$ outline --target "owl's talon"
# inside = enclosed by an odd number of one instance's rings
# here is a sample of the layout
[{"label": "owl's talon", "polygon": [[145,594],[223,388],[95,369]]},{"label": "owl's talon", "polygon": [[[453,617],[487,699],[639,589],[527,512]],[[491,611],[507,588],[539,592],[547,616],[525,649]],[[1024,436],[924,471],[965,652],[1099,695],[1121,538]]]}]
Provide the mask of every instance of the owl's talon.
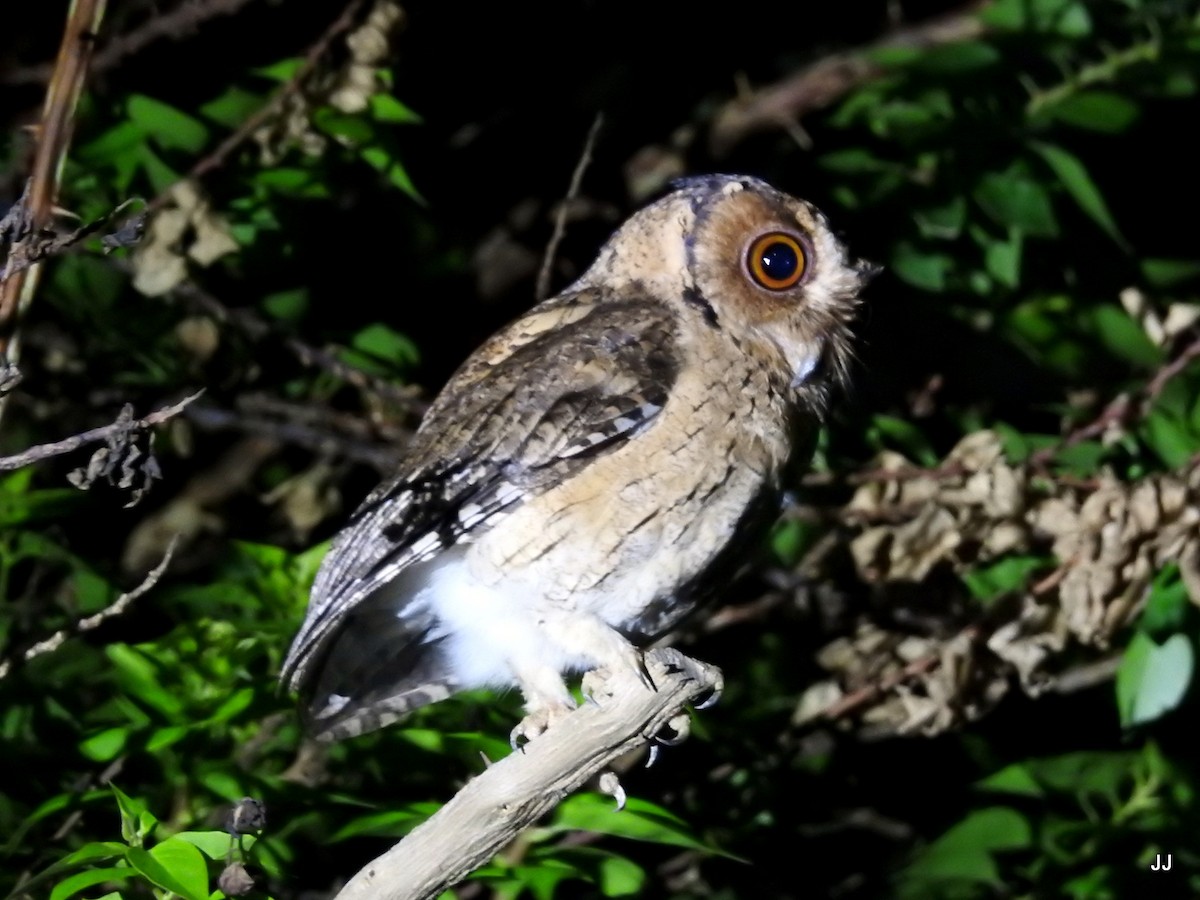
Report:
[{"label": "owl's talon", "polygon": [[658,688],[646,663],[644,654],[638,652],[636,660],[636,671],[642,684],[652,692],[657,693]]},{"label": "owl's talon", "polygon": [[616,810],[619,811],[625,807],[627,799],[626,793],[619,780],[617,775],[611,771],[605,771],[599,776],[598,786],[598,790],[614,798],[616,802]]},{"label": "owl's talon", "polygon": [[648,769],[652,767],[658,758],[660,750],[660,745],[656,743],[651,743],[649,746],[649,750],[646,762],[644,768]]},{"label": "owl's talon", "polygon": [[[676,746],[684,742],[690,734],[690,719],[686,713],[681,713],[667,722],[665,728],[653,736],[653,742],[660,745],[669,747]],[[667,728],[675,733],[670,737],[664,737],[663,733]]]},{"label": "owl's talon", "polygon": [[723,692],[723,686],[718,684],[713,686],[709,695],[699,702],[693,705],[693,709],[699,711],[708,709],[716,705],[721,699]]}]

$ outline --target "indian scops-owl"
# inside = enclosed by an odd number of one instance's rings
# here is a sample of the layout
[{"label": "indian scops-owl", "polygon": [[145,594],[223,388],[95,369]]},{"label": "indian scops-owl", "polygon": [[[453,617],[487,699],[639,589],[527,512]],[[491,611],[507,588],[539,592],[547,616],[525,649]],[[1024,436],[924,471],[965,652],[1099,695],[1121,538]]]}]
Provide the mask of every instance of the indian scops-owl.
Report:
[{"label": "indian scops-owl", "polygon": [[301,692],[312,732],[332,740],[379,728],[420,706],[476,686],[518,686],[530,714],[523,734],[534,734],[574,703],[562,676],[597,667],[641,666],[639,646],[664,633],[696,606],[698,596],[769,526],[789,464],[819,424],[835,384],[845,378],[850,352],[850,325],[869,266],[852,261],[817,209],[749,176],[708,176],[679,181],[673,192],[636,213],[615,232],[582,278],[501,330],[470,356],[433,402],[393,476],[370,494],[334,542],[315,580],[308,612],[283,667],[283,683]]}]

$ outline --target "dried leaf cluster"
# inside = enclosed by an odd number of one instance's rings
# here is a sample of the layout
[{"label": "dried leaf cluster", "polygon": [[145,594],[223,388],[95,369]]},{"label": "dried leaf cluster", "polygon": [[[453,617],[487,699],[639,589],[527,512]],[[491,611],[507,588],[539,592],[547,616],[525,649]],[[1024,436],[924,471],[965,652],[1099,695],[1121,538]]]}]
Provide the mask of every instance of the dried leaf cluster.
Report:
[{"label": "dried leaf cluster", "polygon": [[163,296],[188,279],[188,260],[205,267],[238,249],[225,218],[214,211],[208,199],[194,181],[184,180],[170,188],[168,204],[152,217],[145,238],[133,254],[133,287],[146,296]]},{"label": "dried leaf cluster", "polygon": [[313,125],[313,112],[326,104],[346,114],[363,112],[380,88],[380,69],[392,56],[391,41],[404,23],[404,9],[390,0],[377,0],[361,25],[349,33],[345,39],[348,55],[341,67],[322,70],[306,80],[302,90],[291,91],[281,98],[278,113],[253,132],[253,138],[259,148],[261,165],[266,168],[278,165],[290,148],[298,148],[307,156],[319,156],[325,151],[330,138]]},{"label": "dried leaf cluster", "polygon": [[94,452],[87,466],[75,470],[68,475],[70,482],[81,490],[88,490],[97,480],[102,479],[122,490],[130,490],[131,498],[125,507],[131,507],[139,503],[154,481],[162,477],[160,467],[153,453],[154,433],[143,429],[140,422],[135,419],[132,404],[125,404],[116,422],[119,427],[108,436],[105,445]]},{"label": "dried leaf cluster", "polygon": [[1200,463],[1195,462],[1180,473],[1156,474],[1126,484],[1107,471],[1085,484],[1051,478],[1006,461],[999,435],[986,430],[965,437],[937,469],[919,470],[895,453],[881,455],[875,477],[859,488],[842,514],[858,530],[850,547],[860,578],[876,587],[923,582],[939,570],[962,574],[1009,558],[1033,558],[1039,574],[1020,593],[990,599],[985,624],[960,622],[953,637],[916,635],[863,620],[853,635],[835,640],[823,649],[817,660],[832,676],[809,689],[796,712],[800,723],[845,706],[846,698],[867,689],[877,701],[861,714],[870,731],[937,733],[985,713],[1017,682],[1030,695],[1049,689],[1079,648],[1106,649],[1114,635],[1142,610],[1153,576],[1169,563],[1178,563],[1191,600],[1200,605]]}]

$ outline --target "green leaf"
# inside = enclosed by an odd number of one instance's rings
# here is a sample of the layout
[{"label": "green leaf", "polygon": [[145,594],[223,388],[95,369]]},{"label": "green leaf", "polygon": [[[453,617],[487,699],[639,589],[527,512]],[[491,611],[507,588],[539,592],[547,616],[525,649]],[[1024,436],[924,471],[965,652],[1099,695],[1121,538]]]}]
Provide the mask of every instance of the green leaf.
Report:
[{"label": "green leaf", "polygon": [[208,900],[209,893],[209,881],[208,866],[201,852],[193,843],[180,839],[176,836],[156,845],[149,851],[154,860],[159,863],[182,890],[160,883],[161,886],[174,891],[189,900]]},{"label": "green leaf", "polygon": [[928,438],[919,426],[901,418],[880,414],[872,417],[867,440],[878,449],[889,448],[897,449],[918,464],[926,466],[937,465],[938,456]]},{"label": "green leaf", "polygon": [[400,124],[418,124],[422,122],[421,116],[390,94],[382,93],[372,94],[369,100],[369,107],[371,115],[376,121]]},{"label": "green leaf", "polygon": [[1101,305],[1090,311],[1090,321],[1098,337],[1111,354],[1136,366],[1148,368],[1156,367],[1163,361],[1163,350],[1153,343],[1139,324],[1122,309],[1114,305]]},{"label": "green leaf", "polygon": [[[16,896],[32,896],[32,888],[84,864],[92,864],[113,860],[123,860],[128,845],[118,842],[92,842],[58,860],[43,870],[25,880],[17,893],[8,895],[9,899]],[[38,819],[31,817],[32,821],[28,820],[10,836],[10,841],[2,851],[4,855],[10,855],[15,849],[14,837],[19,841],[26,829]],[[48,805],[43,803],[39,811]]]},{"label": "green leaf", "polygon": [[1187,426],[1165,410],[1156,407],[1144,420],[1139,430],[1140,435],[1147,444],[1169,468],[1175,469],[1182,468],[1200,448],[1200,442]]},{"label": "green leaf", "polygon": [[155,753],[180,741],[189,733],[191,727],[184,725],[173,725],[155,729],[146,742],[145,748],[148,753]]},{"label": "green leaf", "polygon": [[261,304],[265,312],[274,318],[287,322],[293,323],[299,321],[308,310],[310,298],[308,289],[302,287],[278,292],[268,295],[262,299]]},{"label": "green leaf", "polygon": [[1108,454],[1108,449],[1100,441],[1080,441],[1076,443],[1060,447],[1055,450],[1054,457],[1055,462],[1070,474],[1080,477],[1086,477],[1095,474],[1101,462]]},{"label": "green leaf", "polygon": [[300,58],[288,58],[273,64],[252,70],[255,74],[273,81],[286,82],[292,79],[298,72],[304,61]]},{"label": "green leaf", "polygon": [[117,680],[127,693],[157,710],[172,720],[177,720],[184,716],[184,706],[176,695],[161,684],[158,678],[159,667],[144,653],[126,644],[113,643],[106,646],[105,651],[117,672]]},{"label": "green leaf", "polygon": [[92,869],[74,874],[65,879],[55,886],[49,896],[49,900],[66,900],[88,889],[99,885],[123,881],[133,877],[137,874],[132,868],[107,868],[105,869]]},{"label": "green leaf", "polygon": [[1187,588],[1182,579],[1178,565],[1173,563],[1164,567],[1156,576],[1152,584],[1146,604],[1138,623],[1139,627],[1148,634],[1157,638],[1165,638],[1183,627],[1190,604]]},{"label": "green leaf", "polygon": [[144,838],[149,835],[157,823],[157,819],[148,811],[142,803],[126,794],[114,784],[110,783],[109,788],[117,799],[122,821],[122,837],[129,844],[133,846],[140,846]]},{"label": "green leaf", "polygon": [[1006,807],[991,807],[971,812],[965,819],[953,826],[926,848],[902,874],[905,879],[917,878],[924,882],[936,882],[960,879],[1000,886],[1002,882],[993,856],[994,852],[1021,849],[1031,846],[1033,834],[1027,819],[1016,811]]},{"label": "green leaf", "polygon": [[1200,276],[1200,262],[1193,260],[1167,259],[1157,258],[1146,258],[1141,261],[1142,274],[1149,284],[1155,287],[1164,288],[1172,287]]},{"label": "green leaf", "polygon": [[[79,508],[83,502],[79,491],[72,489],[56,489],[17,491],[0,488],[0,528],[7,528],[50,521],[61,518]],[[15,486],[19,483],[11,479],[32,474],[33,469],[29,468],[0,482]]]},{"label": "green leaf", "polygon": [[953,270],[954,260],[949,254],[924,251],[910,242],[900,241],[894,248],[890,262],[890,269],[901,279],[914,287],[933,292],[940,292],[946,289],[947,275]]},{"label": "green leaf", "polygon": [[659,807],[636,798],[629,798],[624,809],[617,811],[611,797],[594,794],[581,794],[567,799],[558,809],[549,831],[581,830],[627,838],[640,841],[677,846],[713,852],[713,848],[692,835],[681,820]]},{"label": "green leaf", "polygon": [[1177,707],[1188,690],[1194,669],[1194,650],[1187,635],[1177,633],[1160,645],[1145,633],[1138,631],[1134,636],[1126,650],[1117,674],[1116,687],[1118,711],[1123,726],[1130,727],[1152,721]]},{"label": "green leaf", "polygon": [[1123,248],[1126,244],[1101,194],[1083,164],[1077,157],[1058,146],[1039,142],[1030,142],[1031,149],[1038,153],[1051,169],[1082,211],[1094,221]]},{"label": "green leaf", "polygon": [[1022,588],[1031,574],[1047,565],[1046,558],[1031,556],[1013,556],[963,573],[962,578],[973,595],[981,601],[989,601]]},{"label": "green leaf", "polygon": [[256,692],[254,688],[247,687],[239,689],[224,700],[206,721],[210,724],[224,722],[234,718],[249,707],[255,698]]},{"label": "green leaf", "polygon": [[1031,797],[1045,797],[1045,791],[1024,763],[1013,763],[976,783],[975,788],[985,791]]},{"label": "green leaf", "polygon": [[828,152],[819,157],[818,163],[821,167],[835,172],[846,173],[860,173],[892,171],[897,169],[896,163],[881,159],[873,152],[864,148],[846,148]]},{"label": "green leaf", "polygon": [[382,147],[376,146],[362,148],[361,155],[362,159],[385,176],[392,185],[418,202],[424,201],[402,164]]},{"label": "green leaf", "polygon": [[137,156],[139,164],[154,190],[161,193],[177,182],[181,180],[181,175],[159,157],[149,145],[142,145],[138,150]]},{"label": "green leaf", "polygon": [[[194,846],[211,859],[217,861],[225,860],[232,846],[236,843],[229,833],[224,831],[208,831],[206,832],[181,832],[175,835],[172,839],[186,842]],[[240,841],[242,848],[249,851],[257,840],[255,835],[249,834],[240,836]]]},{"label": "green leaf", "polygon": [[1135,103],[1120,95],[1103,91],[1091,90],[1085,92],[1071,94],[1058,101],[1040,108],[1039,113],[1049,116],[1061,122],[1101,133],[1114,134],[1126,131],[1139,118],[1140,110]]},{"label": "green leaf", "polygon": [[643,888],[646,878],[645,871],[633,861],[613,854],[601,860],[599,864],[599,884],[604,897],[620,897],[637,895]]},{"label": "green leaf", "polygon": [[126,108],[129,118],[164,149],[177,149],[195,153],[203,149],[208,139],[208,130],[202,122],[164,103],[144,95],[136,94],[129,97]]},{"label": "green leaf", "polygon": [[416,345],[407,337],[382,323],[375,323],[359,331],[353,338],[351,344],[353,348],[402,369],[418,365],[420,358]]},{"label": "green leaf", "polygon": [[997,0],[983,9],[979,16],[987,23],[998,30],[1055,33],[1065,37],[1083,37],[1089,34],[1092,28],[1090,16],[1084,4],[1078,0]]},{"label": "green leaf", "polygon": [[121,726],[106,729],[83,740],[79,746],[80,752],[88,758],[98,762],[105,762],[114,758],[122,752],[128,739],[130,732],[129,728]]},{"label": "green leaf", "polygon": [[336,831],[330,839],[331,844],[354,837],[365,835],[396,838],[404,836],[435,813],[441,807],[438,803],[411,803],[402,808],[357,817]]},{"label": "green leaf", "polygon": [[1000,225],[1019,229],[1031,235],[1041,237],[1056,237],[1059,231],[1049,195],[1041,185],[1028,176],[1018,171],[1010,170],[1002,173],[998,172],[985,173],[972,194],[985,213]]},{"label": "green leaf", "polygon": [[918,70],[944,76],[962,74],[978,70],[995,64],[1001,60],[1001,54],[994,47],[981,41],[963,41],[930,48],[914,58],[912,67]]},{"label": "green leaf", "polygon": [[1019,287],[1023,244],[1022,234],[1019,229],[1010,229],[1008,241],[989,241],[985,247],[985,266],[988,272],[996,281],[1009,288]]},{"label": "green leaf", "polygon": [[321,131],[347,144],[358,145],[370,143],[375,139],[376,132],[373,123],[360,116],[343,113],[330,107],[322,107],[316,111],[312,117],[313,125]]},{"label": "green leaf", "polygon": [[1124,785],[1128,782],[1133,761],[1133,754],[1096,751],[1081,751],[1040,759],[1027,761],[1026,765],[1035,780],[1054,792],[1076,794],[1095,794],[1116,801]]},{"label": "green leaf", "polygon": [[961,234],[967,218],[967,200],[961,196],[957,196],[940,206],[922,208],[914,211],[913,217],[923,237],[945,240],[953,240]]},{"label": "green leaf", "polygon": [[213,121],[230,128],[235,128],[264,105],[265,98],[257,94],[235,87],[230,87],[215,99],[202,105],[199,109],[201,115]]}]

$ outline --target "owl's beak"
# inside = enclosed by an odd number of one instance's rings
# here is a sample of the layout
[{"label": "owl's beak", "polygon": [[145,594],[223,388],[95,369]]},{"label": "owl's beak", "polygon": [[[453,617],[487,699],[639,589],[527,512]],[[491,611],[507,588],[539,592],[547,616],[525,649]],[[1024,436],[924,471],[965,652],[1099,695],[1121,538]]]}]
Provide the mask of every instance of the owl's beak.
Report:
[{"label": "owl's beak", "polygon": [[822,345],[804,356],[799,360],[793,372],[793,376],[789,386],[793,389],[797,389],[805,384],[819,368],[824,358],[824,346]]}]

